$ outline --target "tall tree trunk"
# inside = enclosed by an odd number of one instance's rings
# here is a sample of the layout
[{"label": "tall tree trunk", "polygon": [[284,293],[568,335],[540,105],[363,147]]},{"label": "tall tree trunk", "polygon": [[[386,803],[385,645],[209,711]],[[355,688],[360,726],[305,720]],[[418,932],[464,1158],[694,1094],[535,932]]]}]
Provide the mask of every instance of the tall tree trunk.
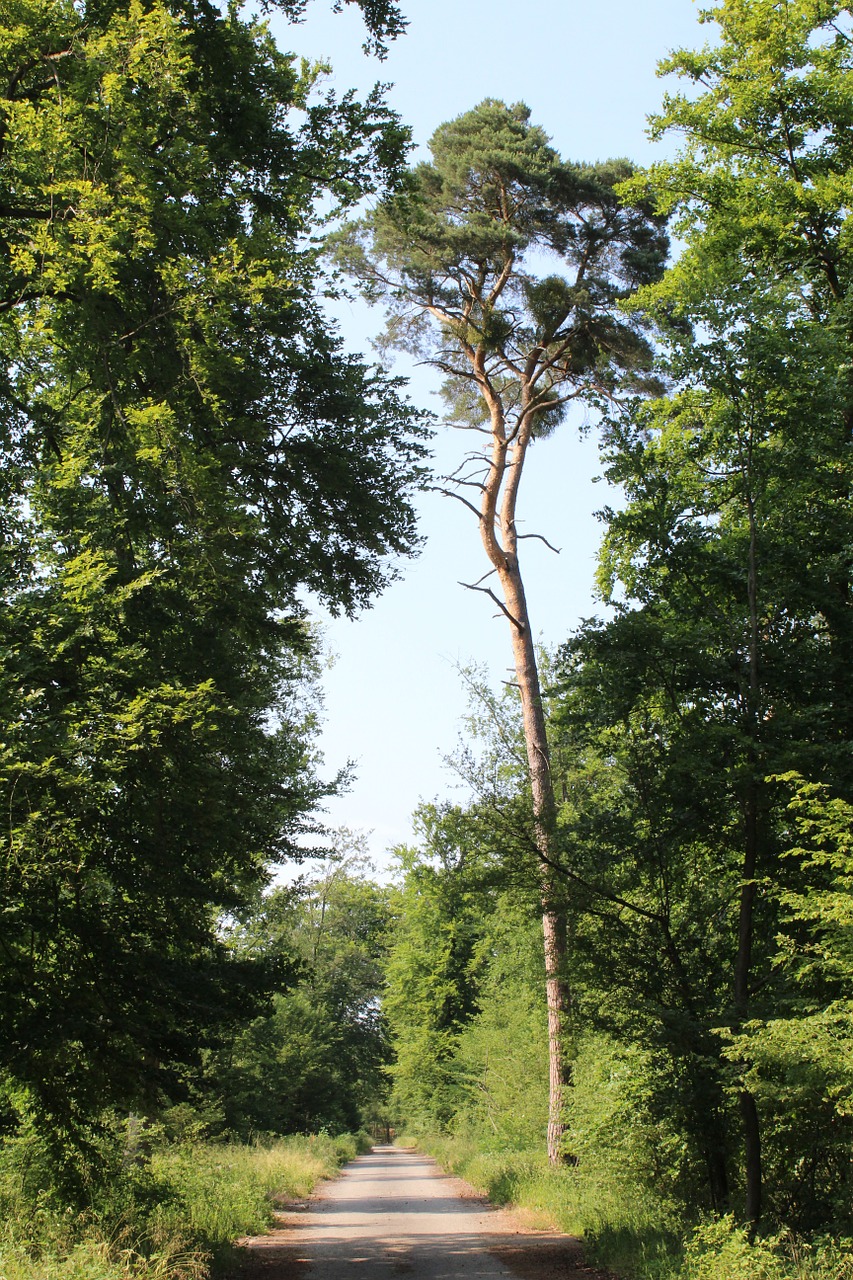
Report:
[{"label": "tall tree trunk", "polygon": [[479,525],[484,549],[502,587],[503,601],[489,591],[506,616],[510,626],[516,678],[520,697],[533,811],[534,838],[540,865],[540,898],[542,906],[549,1049],[549,1112],[547,1144],[549,1162],[555,1166],[562,1160],[565,1092],[568,1072],[563,1037],[569,1008],[569,993],[565,975],[567,943],[566,918],[560,904],[555,798],[545,717],[534,642],[519,561],[516,504],[534,420],[532,384],[522,380],[520,411],[513,430],[508,431],[504,403],[488,379],[486,347],[469,352],[478,387],[489,409],[491,421],[491,454],[480,500]]},{"label": "tall tree trunk", "polygon": [[542,907],[549,1050],[549,1110],[547,1140],[548,1159],[553,1166],[561,1162],[567,1073],[564,1037],[569,1005],[569,992],[565,975],[567,942],[566,917],[559,904],[560,895],[557,886],[559,854],[556,845],[556,807],[544,709],[542,701],[538,668],[523,585],[516,558],[512,555],[500,575],[511,628],[516,677],[519,688],[533,807],[534,835],[540,862],[540,890]]},{"label": "tall tree trunk", "polygon": [[543,916],[549,1056],[549,1110],[547,1136],[548,1161],[552,1165],[558,1165],[564,1157],[563,1151],[565,1090],[567,1083],[567,1069],[564,1039],[566,1018],[568,1010],[568,986],[563,975],[566,952],[566,919],[564,913],[544,907]]}]

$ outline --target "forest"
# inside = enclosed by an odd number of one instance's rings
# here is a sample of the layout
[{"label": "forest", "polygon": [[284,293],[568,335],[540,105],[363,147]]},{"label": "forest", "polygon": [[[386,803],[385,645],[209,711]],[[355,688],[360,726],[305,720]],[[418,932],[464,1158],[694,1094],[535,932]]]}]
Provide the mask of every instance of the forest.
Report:
[{"label": "forest", "polygon": [[[848,1280],[853,1274],[853,218],[853,7],[830,0],[718,0],[703,13],[707,43],[671,52],[651,136],[670,145],[656,164],[565,159],[525,104],[489,97],[437,128],[421,158],[381,84],[365,96],[328,86],[325,67],[286,52],[267,17],[295,30],[310,0],[271,0],[261,17],[215,0],[0,0],[0,579],[0,784],[4,827],[0,880],[0,1274],[3,1280],[199,1280],[231,1274],[234,1239],[266,1228],[278,1199],[301,1195],[372,1141],[415,1143],[497,1202],[521,1205],[583,1240],[587,1258],[625,1280]],[[323,807],[349,780],[325,774],[319,747],[324,659],[317,610],[354,618],[394,584],[431,531],[418,526],[415,501],[428,488],[463,506],[485,575],[469,584],[506,634],[510,679],[473,662],[461,672],[470,710],[451,764],[462,799],[423,801],[387,875],[376,873],[362,833],[327,823]],[[544,641],[525,584],[524,468],[556,432],[574,432],[580,409],[606,481],[595,596],[583,621]],[[349,0],[374,57],[413,37],[395,0]],[[352,356],[326,304],[359,295],[378,308],[377,356]],[[417,402],[393,362],[396,351],[432,369],[443,388],[440,416]],[[456,430],[459,466],[442,476],[431,466],[431,440]]]}]

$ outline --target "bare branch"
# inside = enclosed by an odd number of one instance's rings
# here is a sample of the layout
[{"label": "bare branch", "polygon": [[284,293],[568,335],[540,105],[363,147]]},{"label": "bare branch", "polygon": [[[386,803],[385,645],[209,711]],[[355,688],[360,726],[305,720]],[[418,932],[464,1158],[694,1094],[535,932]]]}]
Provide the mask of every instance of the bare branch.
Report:
[{"label": "bare branch", "polygon": [[[460,476],[454,473],[444,475],[438,478],[449,485],[461,487],[472,487],[484,492],[486,486],[484,477],[476,478],[479,473],[475,471],[464,476]],[[489,474],[485,471],[485,475]]]},{"label": "bare branch", "polygon": [[481,471],[488,471],[490,464],[488,459],[484,459],[481,454],[475,451],[464,458],[453,472],[445,474],[442,478],[449,483],[460,484],[478,485],[482,488],[481,483],[470,479],[471,475],[477,475],[476,471],[472,472],[465,476],[460,476],[459,473],[475,461]]},{"label": "bare branch", "polygon": [[526,539],[536,539],[541,541],[551,550],[556,554],[560,554],[562,550],[553,546],[543,535],[529,533],[527,534],[518,534],[517,536],[519,540]]},{"label": "bare branch", "polygon": [[524,632],[524,626],[514,616],[490,588],[486,588],[473,584],[468,584],[460,581],[458,584],[469,590],[481,592],[489,596],[507,618],[520,632]]},{"label": "bare branch", "polygon": [[481,513],[476,506],[461,495],[452,490],[437,486],[427,486],[429,490],[454,498],[459,501],[474,514],[477,519],[481,520]]}]

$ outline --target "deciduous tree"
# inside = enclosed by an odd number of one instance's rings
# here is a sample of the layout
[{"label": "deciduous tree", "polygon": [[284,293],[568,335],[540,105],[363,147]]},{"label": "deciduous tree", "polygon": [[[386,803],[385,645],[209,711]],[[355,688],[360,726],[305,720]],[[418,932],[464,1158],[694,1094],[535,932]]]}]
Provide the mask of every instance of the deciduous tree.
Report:
[{"label": "deciduous tree", "polygon": [[[737,442],[744,525],[740,585],[749,617],[739,649],[745,660],[742,728],[750,742],[743,772],[753,779],[742,794],[744,850],[732,995],[741,1020],[750,1016],[753,993],[763,985],[753,966],[759,880],[768,831],[761,766],[781,715],[822,724],[814,757],[805,735],[799,748],[816,768],[833,768],[831,741],[850,742],[851,703],[847,671],[853,650],[849,532],[851,402],[849,293],[852,276],[849,237],[851,35],[849,5],[808,0],[725,0],[704,15],[720,25],[720,41],[697,51],[677,50],[661,66],[691,81],[690,92],[669,94],[652,128],[659,135],[674,129],[684,138],[679,155],[634,180],[634,187],[672,217],[685,246],[678,262],[644,302],[658,308],[658,317],[710,329],[716,369],[697,355],[703,344],[682,343],[688,359],[677,372],[695,386],[698,429],[704,438],[714,419],[727,422],[730,442]],[[754,1100],[746,1087],[741,1093],[746,1151],[748,1217],[757,1222],[761,1209],[761,1139]],[[827,685],[771,690],[797,640],[823,668]],[[659,552],[661,570],[683,544],[674,531]],[[703,533],[710,547],[720,546],[710,526]],[[714,464],[731,476],[731,462],[719,457]],[[634,441],[634,460],[641,468],[642,442]],[[764,505],[778,484],[774,509]],[[801,471],[788,470],[799,451]],[[810,384],[797,365],[811,368]],[[690,442],[688,421],[681,433]]]},{"label": "deciduous tree", "polygon": [[[82,1134],[97,1107],[154,1097],[171,1086],[174,1066],[191,1057],[248,995],[250,970],[224,951],[216,923],[265,883],[269,865],[292,855],[320,792],[311,740],[314,713],[303,677],[313,661],[305,598],[311,593],[347,613],[363,606],[392,574],[387,557],[411,551],[416,540],[409,496],[418,473],[419,427],[392,382],[345,354],[317,299],[317,203],[344,206],[391,178],[404,153],[405,133],[379,98],[319,96],[316,71],[277,49],[263,25],[208,3],[71,4],[61,0],[8,0],[0,37],[0,299],[3,591],[0,771],[6,827],[2,867],[2,1064],[57,1131]],[[403,21],[394,5],[364,0],[371,40],[384,41]],[[305,5],[284,3],[283,12],[296,18]]]}]

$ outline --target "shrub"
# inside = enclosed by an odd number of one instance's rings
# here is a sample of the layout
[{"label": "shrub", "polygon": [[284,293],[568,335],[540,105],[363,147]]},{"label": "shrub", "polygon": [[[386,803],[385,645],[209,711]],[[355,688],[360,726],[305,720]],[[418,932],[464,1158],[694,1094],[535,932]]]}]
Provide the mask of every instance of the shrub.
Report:
[{"label": "shrub", "polygon": [[365,1135],[320,1135],[252,1146],[195,1142],[159,1146],[148,1156],[137,1141],[131,1161],[117,1171],[110,1187],[99,1189],[85,1213],[61,1207],[56,1192],[37,1191],[33,1169],[42,1169],[45,1154],[35,1142],[28,1162],[25,1142],[7,1142],[0,1150],[0,1277],[4,1280],[207,1280],[211,1267],[229,1256],[231,1243],[240,1236],[261,1233],[271,1224],[276,1203],[309,1195],[316,1183],[370,1144]]}]

